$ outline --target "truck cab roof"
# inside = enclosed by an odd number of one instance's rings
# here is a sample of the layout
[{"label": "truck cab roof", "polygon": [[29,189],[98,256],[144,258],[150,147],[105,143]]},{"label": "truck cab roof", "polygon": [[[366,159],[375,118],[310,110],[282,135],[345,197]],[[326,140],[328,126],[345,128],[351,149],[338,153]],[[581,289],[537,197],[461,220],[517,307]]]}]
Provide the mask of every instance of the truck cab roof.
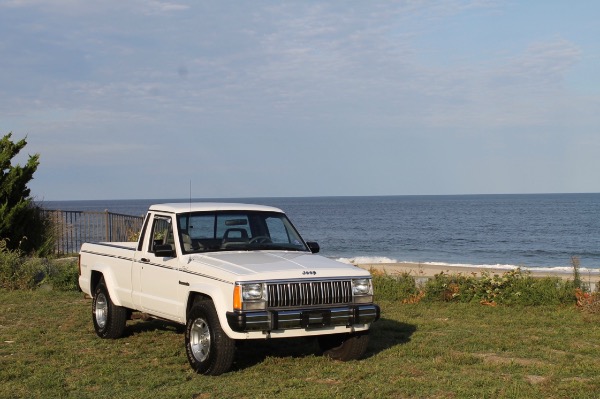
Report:
[{"label": "truck cab roof", "polygon": [[201,202],[187,203],[183,202],[181,203],[167,203],[151,205],[149,209],[151,211],[155,211],[171,213],[199,212],[218,211],[252,211],[275,212],[284,213],[281,209],[269,206],[257,205],[253,204],[233,203]]}]

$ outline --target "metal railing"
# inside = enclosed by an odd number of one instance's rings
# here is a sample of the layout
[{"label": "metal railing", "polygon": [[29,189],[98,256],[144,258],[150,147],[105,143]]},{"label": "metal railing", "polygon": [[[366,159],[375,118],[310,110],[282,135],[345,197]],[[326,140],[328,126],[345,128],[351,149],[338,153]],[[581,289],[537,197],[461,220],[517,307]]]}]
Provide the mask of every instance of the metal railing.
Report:
[{"label": "metal railing", "polygon": [[113,213],[106,211],[102,212],[86,211],[77,211],[43,210],[44,214],[51,220],[54,231],[55,243],[55,253],[60,255],[76,253],[80,251],[81,245],[85,242],[115,242],[136,241],[143,222],[143,217]]}]

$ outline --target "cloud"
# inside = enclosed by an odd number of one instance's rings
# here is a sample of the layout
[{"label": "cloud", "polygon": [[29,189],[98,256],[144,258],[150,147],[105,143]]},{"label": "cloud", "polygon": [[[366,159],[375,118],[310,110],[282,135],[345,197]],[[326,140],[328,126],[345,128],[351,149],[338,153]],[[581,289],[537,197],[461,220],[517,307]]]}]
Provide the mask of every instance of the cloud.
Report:
[{"label": "cloud", "polygon": [[439,104],[439,108],[431,114],[430,123],[434,126],[451,126],[473,128],[494,128],[510,126],[546,126],[555,124],[562,110],[567,109],[569,100],[581,102],[584,99],[577,99],[565,84],[566,77],[570,70],[581,58],[581,50],[574,43],[559,38],[553,40],[533,43],[517,55],[495,58],[487,62],[453,69],[438,70],[427,78],[430,83],[429,89],[425,88],[430,97],[430,104]]},{"label": "cloud", "polygon": [[582,51],[577,45],[565,39],[557,38],[556,39],[542,42],[536,42],[531,44],[522,55],[513,58],[502,72],[506,80],[512,80],[514,85],[520,85],[530,83],[536,86],[537,90],[553,89],[557,86],[561,86],[564,82],[565,74],[581,59]]},{"label": "cloud", "polygon": [[[48,40],[26,34],[7,50],[18,55],[17,46],[32,49],[31,43],[40,40],[37,53],[14,58],[12,72],[29,64],[33,79],[12,79],[3,81],[7,85],[26,89],[2,107],[10,110],[11,104],[31,103],[35,107],[53,106],[127,112],[154,118],[159,111],[171,115],[181,110],[206,115],[227,113],[245,119],[262,118],[273,109],[289,119],[308,115],[327,120],[332,115],[347,114],[351,124],[391,126],[401,123],[410,126],[438,127],[443,125],[482,127],[492,125],[538,124],[545,116],[522,112],[534,98],[544,110],[547,93],[561,90],[565,75],[580,57],[581,52],[575,44],[561,38],[532,43],[522,54],[495,57],[475,64],[429,65],[421,61],[421,50],[415,47],[414,39],[428,29],[428,20],[449,18],[467,10],[497,10],[497,3],[484,1],[404,2],[373,5],[363,4],[340,8],[338,3],[283,3],[261,2],[233,7],[212,4],[199,6],[153,1],[136,1],[120,7],[132,21],[126,27],[115,25],[102,10],[91,31],[80,23],[59,33],[56,22],[42,22],[37,34],[55,39]],[[199,19],[192,29],[184,19],[182,31],[170,27],[160,34],[136,13],[181,11],[185,9],[191,20]],[[18,2],[17,4],[42,6],[43,1]],[[228,26],[215,37],[217,25]],[[25,32],[17,29],[13,38]],[[60,3],[65,9],[72,1]],[[361,115],[352,111],[360,107]]]},{"label": "cloud", "polygon": [[148,4],[150,8],[156,12],[162,13],[165,12],[181,11],[185,11],[190,9],[189,5],[180,4],[169,2],[153,1],[149,1]]}]

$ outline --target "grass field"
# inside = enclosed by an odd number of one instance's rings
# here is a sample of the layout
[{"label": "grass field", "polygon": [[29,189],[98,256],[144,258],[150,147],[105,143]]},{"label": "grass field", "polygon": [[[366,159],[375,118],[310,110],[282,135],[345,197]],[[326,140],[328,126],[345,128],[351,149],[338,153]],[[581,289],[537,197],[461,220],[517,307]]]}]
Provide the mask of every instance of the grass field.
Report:
[{"label": "grass field", "polygon": [[91,320],[91,301],[78,292],[34,291],[0,291],[0,398],[299,398],[472,398],[598,398],[600,390],[600,316],[583,313],[574,307],[491,307],[474,304],[421,303],[414,305],[403,305],[396,302],[381,303],[383,319],[374,324],[368,354],[363,360],[341,363],[316,355],[316,343],[307,340],[246,342],[240,345],[232,371],[216,378],[194,374],[188,366],[184,350],[182,329],[176,325],[160,321],[141,321],[129,322],[125,337],[117,340],[102,340],[95,335]]}]

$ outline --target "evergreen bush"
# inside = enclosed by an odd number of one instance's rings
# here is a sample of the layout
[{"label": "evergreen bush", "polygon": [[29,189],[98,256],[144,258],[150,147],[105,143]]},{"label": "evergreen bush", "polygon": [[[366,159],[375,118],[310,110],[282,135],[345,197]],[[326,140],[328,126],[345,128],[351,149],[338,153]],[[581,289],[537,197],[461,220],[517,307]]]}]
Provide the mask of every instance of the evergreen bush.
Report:
[{"label": "evergreen bush", "polygon": [[53,240],[50,222],[44,215],[40,207],[34,203],[30,195],[30,190],[26,185],[31,181],[39,163],[39,154],[30,155],[27,162],[24,166],[18,165],[12,165],[12,161],[27,144],[25,138],[15,143],[11,139],[12,133],[8,133],[0,141],[0,239],[5,239],[5,245],[7,249],[23,251],[28,254],[46,255],[50,253],[53,247]]}]

